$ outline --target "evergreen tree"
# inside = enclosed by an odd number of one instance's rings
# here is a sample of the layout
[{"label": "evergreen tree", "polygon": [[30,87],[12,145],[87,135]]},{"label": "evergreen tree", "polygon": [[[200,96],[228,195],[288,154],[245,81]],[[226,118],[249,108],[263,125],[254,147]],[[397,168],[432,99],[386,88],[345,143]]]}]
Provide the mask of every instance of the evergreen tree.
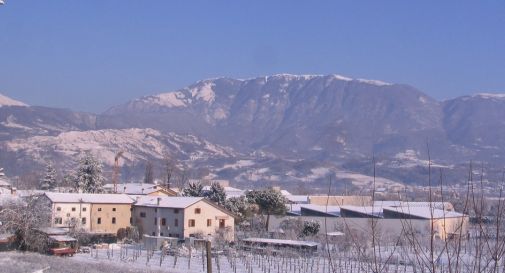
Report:
[{"label": "evergreen tree", "polygon": [[49,161],[46,166],[46,171],[44,177],[41,179],[40,184],[40,189],[47,191],[53,190],[57,187],[56,171],[55,169]]},{"label": "evergreen tree", "polygon": [[74,186],[76,179],[75,175],[72,173],[68,173],[64,175],[62,179],[61,184],[64,187],[70,187]]},{"label": "evergreen tree", "polygon": [[85,156],[80,159],[78,170],[76,171],[75,178],[75,185],[76,189],[80,192],[89,193],[99,193],[103,191],[103,184],[104,178],[102,174],[102,167],[100,162],[96,159],[88,152]]},{"label": "evergreen tree", "polygon": [[249,203],[256,205],[259,213],[267,216],[265,226],[266,230],[268,230],[270,215],[284,215],[287,211],[286,204],[286,200],[280,192],[275,191],[271,189],[265,190],[254,190],[247,193],[246,197]]},{"label": "evergreen tree", "polygon": [[304,221],[303,225],[303,229],[301,230],[300,237],[313,236],[317,235],[319,233],[320,227],[320,223],[316,221]]},{"label": "evergreen tree", "polygon": [[225,203],[225,208],[232,212],[239,217],[235,220],[239,223],[243,221],[248,217],[249,217],[251,213],[251,209],[250,204],[249,204],[244,196],[239,196],[241,197],[232,197],[226,200]]},{"label": "evergreen tree", "polygon": [[223,206],[225,205],[226,199],[226,194],[224,188],[218,183],[212,183],[210,187],[210,189],[205,195],[205,197],[217,204]]},{"label": "evergreen tree", "polygon": [[201,183],[197,182],[190,182],[187,187],[186,186],[183,190],[183,196],[190,197],[204,197],[203,186]]}]

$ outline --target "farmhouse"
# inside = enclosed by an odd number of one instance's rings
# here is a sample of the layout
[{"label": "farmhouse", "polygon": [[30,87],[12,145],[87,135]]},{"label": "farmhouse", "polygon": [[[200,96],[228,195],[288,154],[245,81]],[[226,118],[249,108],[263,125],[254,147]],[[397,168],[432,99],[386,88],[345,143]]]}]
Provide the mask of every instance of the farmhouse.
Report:
[{"label": "farmhouse", "polygon": [[134,225],[138,227],[141,234],[145,234],[153,236],[163,236],[183,238],[192,237],[212,237],[221,236],[226,240],[234,240],[234,215],[230,212],[206,199],[201,197],[179,197],[157,196],[146,196],[144,197],[138,197],[133,210]]},{"label": "farmhouse", "polygon": [[52,227],[67,228],[65,229],[77,228],[89,233],[100,234],[116,234],[118,229],[130,226],[131,218],[131,210],[134,200],[127,195],[123,194],[96,194],[74,193],[60,193],[46,192],[45,196],[49,199],[51,208],[51,223]]}]

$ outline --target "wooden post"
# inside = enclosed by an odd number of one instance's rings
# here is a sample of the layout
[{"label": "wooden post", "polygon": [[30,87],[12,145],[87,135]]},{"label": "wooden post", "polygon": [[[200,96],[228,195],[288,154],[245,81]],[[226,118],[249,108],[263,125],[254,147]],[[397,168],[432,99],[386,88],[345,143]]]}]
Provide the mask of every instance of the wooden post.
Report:
[{"label": "wooden post", "polygon": [[206,242],[206,247],[207,265],[207,273],[212,273],[212,267],[211,250],[211,241],[209,240],[207,241]]}]

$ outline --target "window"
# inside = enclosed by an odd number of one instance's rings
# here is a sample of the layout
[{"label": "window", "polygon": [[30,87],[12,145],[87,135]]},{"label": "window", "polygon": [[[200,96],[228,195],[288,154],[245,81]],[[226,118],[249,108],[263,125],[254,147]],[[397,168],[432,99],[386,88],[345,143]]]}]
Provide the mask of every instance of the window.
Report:
[{"label": "window", "polygon": [[101,224],[101,218],[99,218],[101,217],[97,218],[97,224]]},{"label": "window", "polygon": [[73,212],[77,210],[76,209],[75,207],[71,207],[73,208],[71,209]]},{"label": "window", "polygon": [[179,209],[174,209],[174,214],[178,214],[179,213]]},{"label": "window", "polygon": [[66,216],[69,217],[70,217],[70,213],[67,213]]},{"label": "window", "polygon": [[152,232],[152,236],[155,236],[155,232]]},{"label": "window", "polygon": [[201,213],[201,209],[199,208],[195,208],[195,214],[200,214]]},{"label": "window", "polygon": [[112,211],[115,212],[116,210],[116,208],[112,208]]},{"label": "window", "polygon": [[112,224],[116,224],[116,217],[112,217]]},{"label": "window", "polygon": [[175,219],[174,222],[174,226],[177,227],[178,227],[178,219]]},{"label": "window", "polygon": [[162,232],[161,231],[160,236],[164,236],[164,233]]},{"label": "window", "polygon": [[189,219],[188,222],[188,227],[195,227],[195,220],[193,219]]},{"label": "window", "polygon": [[157,225],[157,218],[155,216],[154,221],[154,225]]},{"label": "window", "polygon": [[225,228],[225,220],[224,219],[220,219],[219,222],[219,228]]},{"label": "window", "polygon": [[84,216],[81,220],[81,222],[84,226],[86,223],[86,219]]},{"label": "window", "polygon": [[81,209],[83,210],[81,211],[86,212],[87,208],[85,207]]},{"label": "window", "polygon": [[164,218],[161,219],[161,224],[162,226],[166,226],[166,219]]},{"label": "window", "polygon": [[157,212],[158,210],[156,207],[154,211]]},{"label": "window", "polygon": [[131,226],[133,223],[132,218],[131,216],[129,222]]},{"label": "window", "polygon": [[98,211],[102,211],[102,208],[98,208]]},{"label": "window", "polygon": [[146,217],[146,213],[144,212],[140,212],[140,216],[141,218],[145,218]]},{"label": "window", "polygon": [[207,225],[208,227],[212,226],[212,220],[211,219],[207,219]]},{"label": "window", "polygon": [[61,207],[57,207],[57,211],[61,211]]},{"label": "window", "polygon": [[54,218],[54,224],[62,224],[62,218],[60,217],[56,217],[58,218]]}]

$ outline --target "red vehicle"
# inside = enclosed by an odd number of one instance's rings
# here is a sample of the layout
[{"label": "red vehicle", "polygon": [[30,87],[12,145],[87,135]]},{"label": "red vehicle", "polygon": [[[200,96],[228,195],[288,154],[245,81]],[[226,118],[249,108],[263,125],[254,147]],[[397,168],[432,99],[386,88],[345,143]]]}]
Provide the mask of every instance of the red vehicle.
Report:
[{"label": "red vehicle", "polygon": [[52,235],[54,236],[49,236],[50,241],[50,245],[48,250],[49,254],[57,256],[73,256],[76,252],[76,239],[73,238],[68,236],[62,235]]}]

